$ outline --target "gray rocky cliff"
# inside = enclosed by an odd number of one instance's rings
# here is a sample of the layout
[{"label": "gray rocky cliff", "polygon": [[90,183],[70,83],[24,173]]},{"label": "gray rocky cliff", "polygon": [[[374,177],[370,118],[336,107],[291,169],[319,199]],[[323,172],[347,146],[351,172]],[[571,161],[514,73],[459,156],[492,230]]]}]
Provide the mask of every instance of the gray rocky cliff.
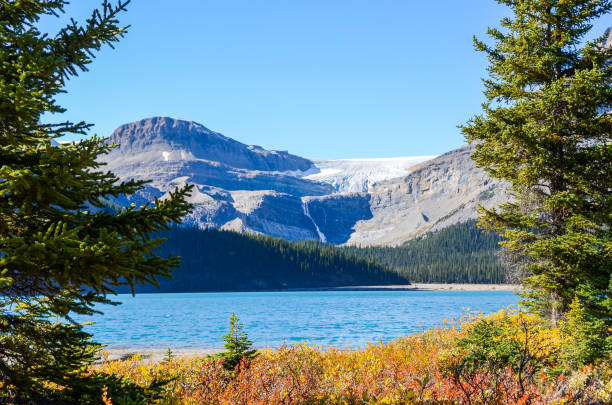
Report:
[{"label": "gray rocky cliff", "polygon": [[255,145],[246,145],[211,130],[200,124],[190,121],[166,117],[152,117],[120,126],[110,137],[109,142],[119,144],[114,156],[121,155],[124,159],[124,163],[133,162],[143,162],[176,161],[180,162],[202,160],[216,162],[226,162],[231,167],[250,170],[265,171],[305,171],[312,167],[313,163],[307,159],[292,155],[285,151],[270,151]]},{"label": "gray rocky cliff", "polygon": [[449,225],[478,217],[477,208],[479,204],[488,207],[507,201],[509,197],[504,186],[498,181],[492,179],[470,159],[473,147],[465,146],[423,164],[416,168],[407,176],[378,183],[369,193],[372,218],[357,223],[348,243],[362,245],[395,245],[428,231],[440,229]]},{"label": "gray rocky cliff", "polygon": [[310,216],[319,229],[320,234],[319,239],[323,236],[326,242],[339,245],[349,241],[355,230],[356,224],[361,221],[366,221],[372,219],[371,202],[371,196],[367,193],[349,193],[318,197],[309,197],[304,199],[308,206]]},{"label": "gray rocky cliff", "polygon": [[[423,233],[476,217],[478,204],[492,206],[508,199],[501,183],[492,180],[470,160],[471,147],[466,146],[433,159],[411,166],[407,157],[397,160],[366,161],[361,169],[357,161],[333,161],[325,161],[322,172],[329,171],[331,164],[360,174],[359,181],[369,185],[366,191],[354,193],[343,192],[327,177],[317,180],[309,177],[309,173],[318,172],[311,161],[285,152],[276,152],[247,146],[208,129],[194,122],[158,117],[127,124],[117,129],[109,141],[121,145],[103,158],[109,169],[123,179],[133,178],[151,181],[144,189],[132,196],[113,199],[114,203],[121,205],[133,203],[141,205],[156,198],[166,198],[168,192],[183,184],[194,184],[194,191],[189,199],[196,207],[185,219],[185,224],[202,228],[212,227],[241,232],[260,233],[295,241],[313,239],[332,244],[387,245],[398,244]],[[400,177],[388,178],[397,173],[403,173]]]}]

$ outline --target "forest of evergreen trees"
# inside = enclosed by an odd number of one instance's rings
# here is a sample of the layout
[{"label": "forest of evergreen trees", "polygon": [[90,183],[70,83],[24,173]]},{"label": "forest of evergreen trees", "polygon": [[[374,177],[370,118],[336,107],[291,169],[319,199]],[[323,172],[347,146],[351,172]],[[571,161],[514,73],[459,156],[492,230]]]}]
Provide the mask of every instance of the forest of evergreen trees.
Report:
[{"label": "forest of evergreen trees", "polygon": [[423,236],[397,247],[338,247],[313,241],[301,242],[291,242],[267,236],[242,234],[211,229],[203,230],[192,228],[174,228],[164,234],[169,239],[164,245],[164,253],[182,257],[181,267],[173,272],[174,280],[160,279],[161,291],[152,286],[141,286],[136,289],[140,292],[236,291],[336,287],[340,286],[406,284],[410,281],[430,283],[502,283],[506,282],[505,273],[497,258],[499,237],[491,232],[483,232],[477,228],[475,221],[467,221]]},{"label": "forest of evergreen trees", "polygon": [[340,248],[349,254],[389,266],[400,274],[405,276],[413,282],[434,283],[506,283],[506,274],[497,257],[499,237],[495,233],[479,230],[474,219],[468,222],[455,224],[436,232],[428,233],[423,236],[405,243],[397,247],[346,247]]},{"label": "forest of evergreen trees", "polygon": [[296,243],[266,236],[242,234],[211,229],[203,230],[192,228],[174,228],[162,235],[170,239],[164,244],[163,253],[182,257],[181,267],[173,271],[174,279],[159,279],[161,290],[151,286],[137,286],[137,292],[159,292],[233,291],[266,290],[300,288],[315,288],[362,285],[409,284],[408,279],[385,266],[352,255],[332,245],[325,245],[314,241]]}]

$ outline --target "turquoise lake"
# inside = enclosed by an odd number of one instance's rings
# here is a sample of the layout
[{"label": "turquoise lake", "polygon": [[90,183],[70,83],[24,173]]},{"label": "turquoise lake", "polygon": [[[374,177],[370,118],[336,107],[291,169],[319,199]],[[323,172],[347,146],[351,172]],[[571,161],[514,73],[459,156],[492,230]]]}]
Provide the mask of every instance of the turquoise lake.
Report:
[{"label": "turquoise lake", "polygon": [[224,347],[222,337],[227,331],[229,318],[233,311],[238,315],[255,347],[278,347],[284,344],[307,341],[311,344],[339,347],[363,347],[369,342],[388,341],[442,323],[444,318],[460,317],[466,310],[490,313],[518,302],[518,297],[510,291],[310,291],[306,292],[199,293],[118,295],[115,299],[123,305],[98,307],[105,314],[79,319],[97,322],[86,327],[97,342],[106,344],[111,348],[191,348],[216,349]]}]

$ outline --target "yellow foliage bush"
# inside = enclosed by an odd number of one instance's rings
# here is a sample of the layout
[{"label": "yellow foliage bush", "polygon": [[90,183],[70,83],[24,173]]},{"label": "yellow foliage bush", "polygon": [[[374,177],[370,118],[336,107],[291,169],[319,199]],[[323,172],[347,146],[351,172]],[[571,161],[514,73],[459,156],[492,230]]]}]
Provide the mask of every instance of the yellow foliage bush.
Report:
[{"label": "yellow foliage bush", "polygon": [[[171,379],[163,403],[175,404],[318,404],[457,404],[461,403],[502,404],[510,403],[537,404],[610,404],[612,397],[612,367],[609,362],[575,371],[565,370],[560,354],[565,337],[559,329],[550,327],[541,319],[518,309],[511,308],[486,316],[473,314],[453,322],[387,343],[372,344],[360,350],[328,348],[298,344],[260,352],[259,356],[248,362],[245,358],[237,367],[236,373],[227,372],[219,359],[212,356],[198,356],[177,358],[170,361],[153,363],[137,357],[121,361],[103,361],[97,369],[127,378],[138,384],[145,385],[156,379]],[[475,344],[470,340],[483,325],[497,333],[491,341]],[[475,358],[474,368],[465,368],[459,378],[448,371],[466,362],[471,356]],[[489,361],[487,356],[497,356],[496,361]],[[509,356],[509,362],[505,365],[503,356]]]}]

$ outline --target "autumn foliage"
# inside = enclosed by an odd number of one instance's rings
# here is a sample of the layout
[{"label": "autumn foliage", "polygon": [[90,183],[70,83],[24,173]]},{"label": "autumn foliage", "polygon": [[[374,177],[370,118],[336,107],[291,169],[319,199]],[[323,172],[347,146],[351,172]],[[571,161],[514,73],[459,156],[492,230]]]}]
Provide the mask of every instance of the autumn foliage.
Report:
[{"label": "autumn foliage", "polygon": [[571,337],[558,328],[550,328],[538,317],[513,309],[508,309],[488,316],[474,315],[388,343],[373,344],[359,350],[324,349],[304,344],[263,351],[251,361],[243,359],[234,372],[227,372],[220,357],[185,357],[157,363],[146,362],[141,356],[122,361],[105,361],[92,372],[109,372],[143,386],[162,380],[170,381],[159,403],[182,404],[299,404],[303,403],[318,404],[509,404],[606,404],[612,402],[612,367],[609,361],[575,370],[568,368],[565,359],[565,347],[571,343]]}]

